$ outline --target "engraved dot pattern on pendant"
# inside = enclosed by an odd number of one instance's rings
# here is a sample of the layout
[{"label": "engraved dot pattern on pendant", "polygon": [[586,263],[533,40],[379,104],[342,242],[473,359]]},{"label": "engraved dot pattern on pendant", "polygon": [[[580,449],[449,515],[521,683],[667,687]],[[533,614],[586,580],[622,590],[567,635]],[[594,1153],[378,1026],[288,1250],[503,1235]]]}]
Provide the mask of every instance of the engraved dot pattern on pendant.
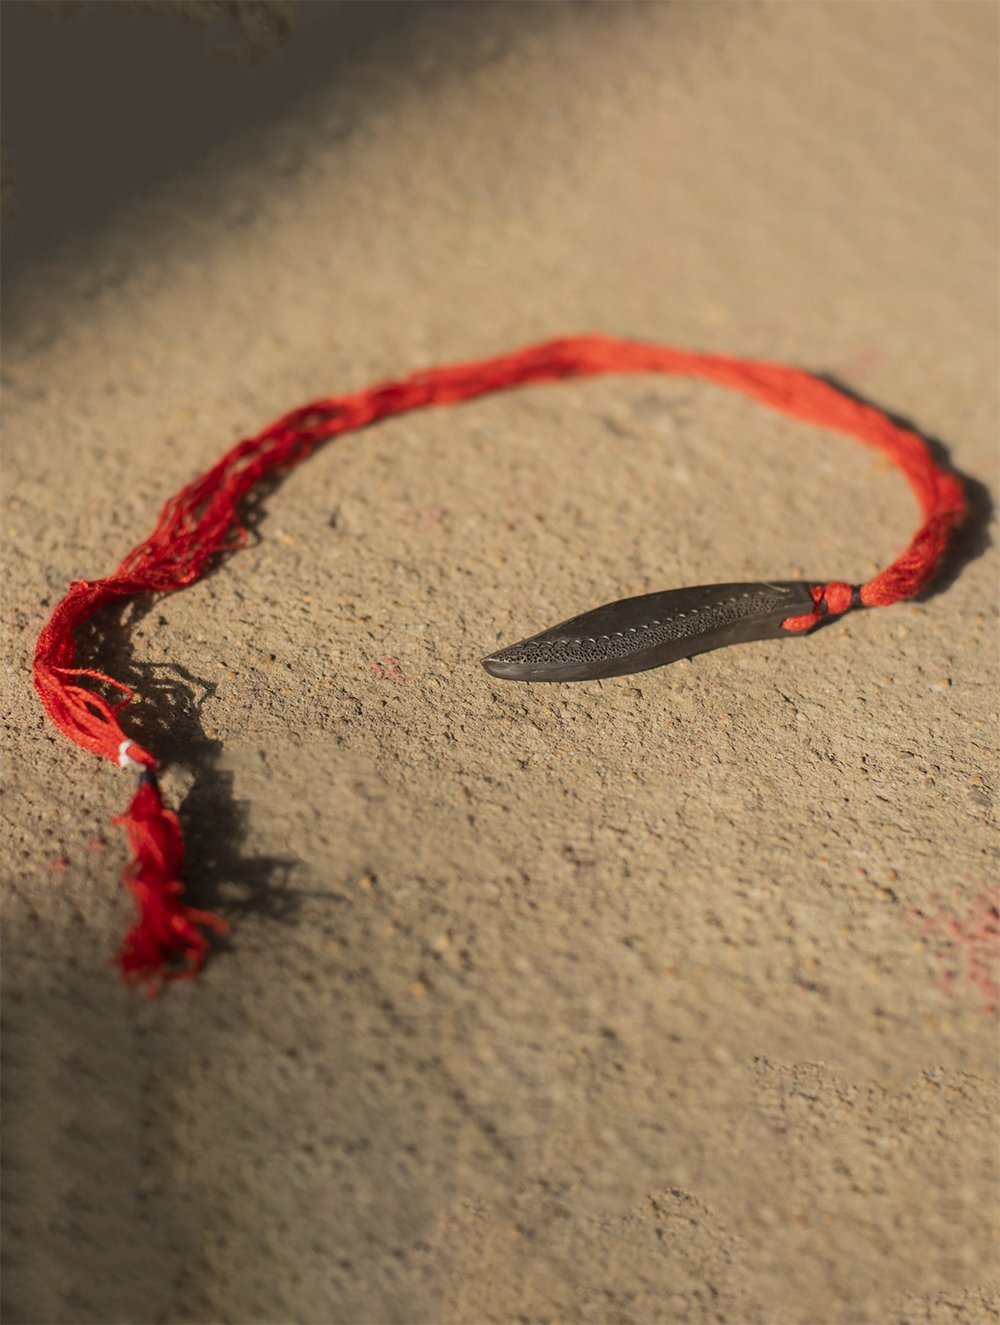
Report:
[{"label": "engraved dot pattern on pendant", "polygon": [[502,650],[504,661],[542,664],[547,663],[596,662],[644,651],[662,642],[703,634],[720,626],[775,609],[783,602],[784,594],[763,588],[755,592],[746,592],[699,608],[691,607],[668,618],[657,619],[598,637],[558,637],[527,642]]}]

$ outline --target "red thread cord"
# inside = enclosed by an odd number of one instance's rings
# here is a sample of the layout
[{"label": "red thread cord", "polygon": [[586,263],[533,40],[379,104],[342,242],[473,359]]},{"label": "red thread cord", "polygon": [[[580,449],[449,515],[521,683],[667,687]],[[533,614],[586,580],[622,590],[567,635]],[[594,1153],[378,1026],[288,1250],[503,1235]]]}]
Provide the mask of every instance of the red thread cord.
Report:
[{"label": "red thread cord", "polygon": [[[172,592],[196,581],[219,555],[240,547],[247,537],[239,518],[240,503],[265,477],[286,471],[305,460],[321,443],[384,418],[427,406],[454,403],[521,385],[597,375],[653,373],[698,378],[744,394],[789,417],[844,433],[884,453],[904,473],[922,509],[923,522],[904,553],[860,589],[860,604],[883,607],[914,595],[930,580],[945,549],[949,533],[965,513],[960,479],[937,465],[925,441],[878,410],[802,370],[786,365],[707,354],[602,336],[557,339],[500,357],[437,368],[347,395],[318,399],[282,417],[256,436],[241,441],[208,470],[168,499],[150,536],[130,551],[112,575],[95,581],[74,581],[38,638],[34,666],[35,686],[48,715],[66,736],[85,749],[122,764],[155,770],[155,756],[125,736],[118,717],[133,695],[128,687],[101,672],[75,667],[75,631],[106,606],[145,592]],[[138,900],[140,915],[119,960],[126,976],[153,979],[179,957],[190,974],[201,966],[209,943],[203,929],[223,927],[218,917],[188,908],[181,900],[182,842],[176,816],[164,809],[154,783],[146,781],[121,820],[136,856],[124,879]],[[790,632],[810,629],[826,614],[846,611],[856,599],[850,585],[836,580],[813,588],[815,611],[783,623]],[[113,703],[84,679],[118,690],[122,697]]]}]

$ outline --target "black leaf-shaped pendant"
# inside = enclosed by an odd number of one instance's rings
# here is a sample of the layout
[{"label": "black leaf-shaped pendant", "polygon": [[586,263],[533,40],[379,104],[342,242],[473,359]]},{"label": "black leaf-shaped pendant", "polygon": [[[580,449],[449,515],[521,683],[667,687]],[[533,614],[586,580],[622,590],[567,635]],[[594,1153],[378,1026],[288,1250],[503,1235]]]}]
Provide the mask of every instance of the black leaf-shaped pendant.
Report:
[{"label": "black leaf-shaped pendant", "polygon": [[781,622],[814,611],[809,584],[799,581],[719,584],[672,590],[616,601],[584,613],[483,658],[485,670],[502,679],[530,681],[570,681],[613,677],[649,669],[726,645],[789,636]]}]

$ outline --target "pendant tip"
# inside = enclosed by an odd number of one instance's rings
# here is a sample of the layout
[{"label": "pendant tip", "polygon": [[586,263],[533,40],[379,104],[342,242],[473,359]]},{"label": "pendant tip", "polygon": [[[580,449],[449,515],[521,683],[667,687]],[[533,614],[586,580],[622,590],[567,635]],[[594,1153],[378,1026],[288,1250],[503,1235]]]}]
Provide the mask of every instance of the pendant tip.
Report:
[{"label": "pendant tip", "polygon": [[519,667],[509,659],[505,657],[503,651],[490,655],[481,659],[481,663],[487,672],[500,679],[519,679]]}]

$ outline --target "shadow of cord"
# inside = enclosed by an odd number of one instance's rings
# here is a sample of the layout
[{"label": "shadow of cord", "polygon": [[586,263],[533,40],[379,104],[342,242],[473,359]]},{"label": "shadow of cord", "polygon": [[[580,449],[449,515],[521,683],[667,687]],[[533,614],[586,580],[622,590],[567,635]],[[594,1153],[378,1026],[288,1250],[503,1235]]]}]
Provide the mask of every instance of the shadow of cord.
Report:
[{"label": "shadow of cord", "polygon": [[915,601],[925,602],[950,588],[965,567],[985,553],[992,544],[990,529],[995,509],[992,495],[984,483],[960,470],[953,463],[948,449],[941,440],[925,432],[909,418],[889,410],[847,385],[834,374],[816,373],[816,377],[824,381],[849,398],[880,411],[895,425],[913,432],[927,445],[936,464],[954,474],[963,485],[967,509],[965,519],[952,533],[946,551],[931,580],[916,596]]},{"label": "shadow of cord", "polygon": [[[203,705],[216,694],[217,685],[195,676],[178,663],[136,663],[129,642],[132,629],[156,607],[156,596],[148,594],[104,610],[77,635],[82,654],[101,660],[99,666],[138,691],[128,710],[128,729],[138,742],[153,750],[161,764],[172,764],[191,773],[193,780],[177,811],[185,832],[185,900],[192,906],[222,914],[235,928],[243,916],[258,915],[281,924],[295,925],[305,897],[290,886],[290,876],[300,862],[294,858],[247,855],[244,848],[249,826],[249,808],[234,796],[234,773],[218,767],[224,745],[206,735],[202,719]],[[210,957],[231,946],[229,936],[213,939]]]}]

